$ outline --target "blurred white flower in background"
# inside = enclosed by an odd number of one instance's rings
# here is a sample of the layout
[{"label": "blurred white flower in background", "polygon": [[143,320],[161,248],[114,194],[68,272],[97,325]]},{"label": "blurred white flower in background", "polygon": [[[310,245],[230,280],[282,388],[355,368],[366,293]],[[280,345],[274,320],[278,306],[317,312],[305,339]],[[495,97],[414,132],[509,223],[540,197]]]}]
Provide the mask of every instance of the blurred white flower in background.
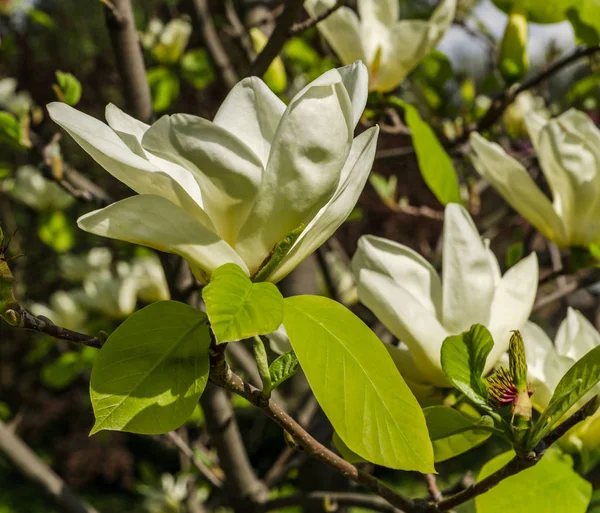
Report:
[{"label": "blurred white flower in background", "polygon": [[32,166],[22,166],[17,170],[14,178],[8,178],[3,181],[3,191],[15,199],[38,211],[62,210],[69,207],[74,201],[73,197],[65,191],[57,184],[45,178],[39,170]]},{"label": "blurred white flower in background", "polygon": [[360,299],[396,337],[408,347],[407,351],[396,352],[395,358],[406,380],[418,386],[448,387],[450,383],[441,368],[440,357],[441,347],[445,338],[468,330],[475,322],[485,325],[492,334],[495,344],[487,360],[487,370],[490,370],[508,348],[510,331],[521,328],[530,315],[537,289],[538,279],[538,263],[534,252],[512,267],[502,276],[495,256],[480,237],[476,227],[465,208],[456,204],[449,204],[445,210],[443,246],[442,278],[428,261],[410,248],[392,241],[369,235],[361,237],[352,264]]},{"label": "blurred white flower in background", "polygon": [[477,133],[470,135],[474,154],[472,158],[476,169],[499,193],[513,208],[533,225],[546,237],[561,247],[578,246],[587,247],[591,244],[600,243],[600,131],[586,113],[571,109],[556,118],[548,120],[536,113],[526,114],[525,119],[530,138],[551,191],[553,200],[549,199],[536,184],[522,164],[507,154],[501,146],[485,139]]},{"label": "blurred white flower in background", "polygon": [[[107,125],[64,104],[52,103],[47,107],[52,119],[60,125],[108,172],[139,193],[78,219],[79,228],[95,234],[148,246],[186,258],[199,281],[206,283],[212,271],[225,263],[235,263],[251,276],[264,269],[261,280],[278,282],[313,252],[340,226],[351,212],[364,186],[374,159],[378,128],[373,126],[354,139],[354,131],[366,105],[368,82],[366,66],[358,62],[352,65],[328,71],[300,91],[287,106],[257,77],[245,79],[234,87],[221,106],[213,122],[195,116],[180,114],[162,117],[150,127],[128,116],[113,105],[107,107]],[[268,264],[274,248],[285,239],[292,245],[283,258],[272,265]]]},{"label": "blurred white flower in background", "polygon": [[[364,62],[369,70],[369,90],[387,92],[396,88],[417,65],[437,44],[453,21],[456,9],[456,0],[442,0],[431,16],[429,20],[400,20],[399,4],[398,0],[358,0],[358,15],[349,7],[343,5],[316,26],[338,56],[343,64],[349,64],[357,60]],[[317,17],[335,5],[337,0],[306,0],[304,6],[312,17]]]},{"label": "blurred white flower in background", "polygon": [[67,254],[59,256],[59,266],[62,276],[71,282],[80,283],[91,273],[103,270],[108,268],[112,262],[112,254],[109,248],[103,247],[92,248],[89,252],[81,254]]},{"label": "blurred white flower in background", "polygon": [[131,276],[136,282],[138,298],[143,302],[148,303],[170,299],[170,294],[168,285],[163,268],[158,257],[152,253],[152,255],[136,257],[131,263]]},{"label": "blurred white flower in background", "polygon": [[88,316],[80,301],[80,294],[76,291],[72,292],[62,291],[57,291],[50,296],[48,305],[39,303],[35,303],[30,306],[30,310],[34,315],[47,317],[56,325],[75,331],[85,331],[85,326]]},{"label": "blurred white flower in background", "polygon": [[30,109],[33,103],[31,97],[28,92],[24,91],[17,92],[17,80],[11,77],[0,79],[0,106],[12,113],[18,116],[27,113]]}]

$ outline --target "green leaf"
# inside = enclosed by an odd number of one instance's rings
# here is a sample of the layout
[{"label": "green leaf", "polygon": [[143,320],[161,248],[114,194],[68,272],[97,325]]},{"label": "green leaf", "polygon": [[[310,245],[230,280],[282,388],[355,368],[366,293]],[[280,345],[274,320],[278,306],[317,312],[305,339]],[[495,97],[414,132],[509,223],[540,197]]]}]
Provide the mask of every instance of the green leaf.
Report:
[{"label": "green leaf", "polygon": [[79,375],[83,368],[81,359],[76,352],[71,351],[61,354],[57,359],[50,363],[45,365],[42,369],[41,378],[42,383],[50,389],[59,391],[69,386]]},{"label": "green leaf", "polygon": [[170,69],[162,66],[158,66],[147,70],[147,78],[152,97],[153,109],[157,112],[162,112],[168,109],[178,96],[180,87],[179,79],[176,73]]},{"label": "green leaf", "polygon": [[443,53],[437,50],[432,50],[421,62],[417,71],[418,76],[422,76],[430,85],[440,89],[454,76],[452,65],[447,56]]},{"label": "green leaf", "polygon": [[411,131],[413,142],[421,174],[427,185],[443,206],[451,202],[462,203],[458,179],[451,159],[428,124],[422,120],[416,107],[397,99],[397,103],[405,109],[405,120]]},{"label": "green leaf", "polygon": [[495,5],[507,14],[510,14],[513,9],[517,8],[523,11],[530,22],[544,24],[551,24],[560,22],[566,20],[566,10],[574,5],[579,4],[580,0],[492,0]]},{"label": "green leaf", "polygon": [[336,432],[334,430],[332,437],[332,442],[336,449],[343,459],[349,462],[354,464],[359,463],[366,463],[366,460],[350,450]]},{"label": "green leaf", "polygon": [[70,250],[75,245],[75,236],[73,227],[67,216],[61,211],[53,211],[55,212],[41,214],[38,226],[38,235],[43,242],[52,248],[58,253],[64,253]]},{"label": "green leaf", "polygon": [[386,177],[377,173],[372,172],[369,177],[369,181],[372,186],[383,202],[389,208],[393,210],[396,208],[397,180],[397,176],[393,175]]},{"label": "green leaf", "polygon": [[13,115],[4,111],[0,111],[0,142],[4,142],[9,144],[14,147],[18,148],[22,148],[22,128],[18,119]]},{"label": "green leaf", "polygon": [[198,48],[189,51],[184,54],[180,62],[182,76],[189,84],[198,89],[203,89],[215,80],[215,73],[205,48]]},{"label": "green leaf", "polygon": [[548,405],[535,424],[531,433],[529,447],[535,447],[539,442],[560,420],[574,406],[600,381],[600,345],[590,351],[573,365],[562,378],[556,387]]},{"label": "green leaf", "polygon": [[90,393],[96,421],[90,435],[102,430],[114,430],[145,434],[162,434],[178,428],[191,416],[208,380],[210,339],[206,315],[190,306],[174,301],[165,301],[152,304],[138,311],[126,320],[114,331],[100,350],[91,375]]},{"label": "green leaf", "polygon": [[483,380],[481,376],[485,367],[486,360],[494,344],[493,339],[487,328],[479,324],[474,324],[469,330],[458,335],[447,337],[442,344],[441,355],[442,368],[455,387],[480,406],[486,405],[487,391]]},{"label": "green leaf", "polygon": [[27,14],[33,23],[42,26],[46,28],[55,28],[55,23],[51,16],[45,12],[41,10],[37,9],[31,9],[27,11]]},{"label": "green leaf", "polygon": [[445,406],[433,406],[423,409],[434,452],[435,462],[445,461],[463,453],[485,442],[491,435],[494,430],[494,421],[488,416],[483,416],[477,421],[468,418],[452,408]]},{"label": "green leaf", "polygon": [[595,101],[598,97],[598,88],[600,88],[600,73],[592,73],[573,83],[565,97],[565,104],[581,103],[587,98],[592,97]]},{"label": "green leaf", "polygon": [[71,74],[60,71],[56,71],[56,77],[58,84],[53,86],[58,99],[74,107],[80,100],[82,91],[80,81]]},{"label": "green leaf", "polygon": [[[592,494],[592,485],[572,470],[572,461],[569,456],[563,454],[557,450],[550,450],[536,465],[504,480],[487,492],[476,497],[475,501],[477,513],[498,513],[502,512],[519,513],[585,513]],[[478,477],[478,482],[501,468],[515,456],[511,451],[500,455],[487,462],[483,467]]]},{"label": "green leaf", "polygon": [[253,283],[237,264],[230,263],[224,265],[213,271],[210,282],[203,290],[202,294],[213,332],[218,343],[237,341],[257,335],[267,334],[276,330],[283,321],[284,308],[282,295],[273,283]]},{"label": "green leaf", "polygon": [[283,354],[274,360],[269,367],[272,388],[275,388],[285,381],[293,376],[297,371],[299,367],[298,359],[293,351],[290,351]]},{"label": "green leaf", "polygon": [[395,366],[384,345],[362,321],[342,305],[328,298],[315,296],[297,296],[285,299],[285,314],[284,325],[291,343],[314,394],[339,436],[351,450],[368,461],[391,468],[417,471],[426,473],[434,471],[432,446],[428,436],[424,415],[418,403]]},{"label": "green leaf", "polygon": [[573,28],[578,41],[590,46],[594,46],[600,44],[600,0],[581,0],[578,6],[571,7],[566,10],[566,14]]},{"label": "green leaf", "polygon": [[509,268],[515,265],[523,258],[524,252],[524,244],[521,240],[510,245],[507,250],[505,260],[506,267]]}]

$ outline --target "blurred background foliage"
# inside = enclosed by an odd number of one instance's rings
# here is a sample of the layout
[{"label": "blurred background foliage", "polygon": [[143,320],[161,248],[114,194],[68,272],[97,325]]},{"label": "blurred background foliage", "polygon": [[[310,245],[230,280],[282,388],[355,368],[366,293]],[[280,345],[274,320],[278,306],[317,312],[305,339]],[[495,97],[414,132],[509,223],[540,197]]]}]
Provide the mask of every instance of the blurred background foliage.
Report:
[{"label": "blurred background foliage", "polygon": [[[100,0],[0,0],[0,217],[4,233],[11,235],[10,249],[19,300],[34,312],[63,326],[92,334],[109,333],[139,306],[170,297],[165,276],[155,253],[117,241],[100,239],[77,229],[76,217],[90,210],[89,202],[70,193],[89,180],[102,188],[92,200],[100,205],[106,199],[127,197],[128,189],[107,174],[49,120],[44,107],[49,101],[62,100],[91,115],[102,119],[105,105],[111,102],[124,107],[124,98],[106,27],[104,8]],[[194,510],[213,499],[209,485],[167,437],[142,437],[106,431],[88,439],[93,419],[87,388],[95,351],[34,334],[10,330],[0,323],[0,419],[9,424],[73,487],[102,512],[174,513]],[[353,215],[321,252],[280,285],[286,293],[313,292],[336,295],[360,310],[347,264],[360,234],[371,233],[409,244],[439,266],[440,204],[423,179],[411,149],[410,135],[395,106],[373,94],[361,126],[379,123],[384,127],[372,176]],[[395,93],[413,106],[440,138],[457,139],[488,110],[494,95],[509,85],[499,71],[498,59],[507,15],[488,1],[461,0],[454,26]],[[190,0],[138,0],[133,2],[136,24],[144,54],[155,113],[187,112],[212,119],[226,92],[199,31]],[[519,95],[493,129],[494,139],[529,167],[538,166],[523,124],[523,114],[534,110],[548,117],[575,105],[599,121],[600,62],[597,57],[572,64],[538,87]],[[551,270],[554,256],[546,243],[477,178],[467,159],[458,152],[452,162],[463,186],[459,192],[507,268],[532,248],[542,253],[541,266]],[[242,76],[251,56],[262,49],[282,2],[246,0],[223,2],[210,2],[212,18],[231,61]],[[305,84],[339,63],[314,27],[288,40],[264,77],[268,85],[286,102]],[[528,45],[529,75],[539,72],[581,40],[598,45],[596,29],[585,22],[593,19],[594,2],[575,3],[568,22],[529,26]],[[240,399],[235,399],[236,412],[252,463],[262,477],[286,447],[279,429]],[[53,507],[0,456],[0,513],[49,513]],[[299,489],[347,487],[346,483],[302,458],[274,489],[274,495],[287,495]],[[576,306],[594,321],[598,315],[597,289],[574,292],[538,310],[533,318],[552,334],[568,306]],[[506,447],[488,444],[438,466],[441,488],[450,485]],[[198,458],[212,467],[216,465],[200,409],[178,435],[189,441]],[[427,494],[418,476],[380,471],[379,475],[412,496]],[[401,0],[402,18],[428,18],[437,3],[429,0]],[[296,412],[308,390],[301,375],[284,387],[290,409]],[[332,434],[323,416],[317,414],[310,429],[327,439]],[[594,463],[588,476],[598,486]],[[511,9],[506,2],[497,2],[505,12]]]}]

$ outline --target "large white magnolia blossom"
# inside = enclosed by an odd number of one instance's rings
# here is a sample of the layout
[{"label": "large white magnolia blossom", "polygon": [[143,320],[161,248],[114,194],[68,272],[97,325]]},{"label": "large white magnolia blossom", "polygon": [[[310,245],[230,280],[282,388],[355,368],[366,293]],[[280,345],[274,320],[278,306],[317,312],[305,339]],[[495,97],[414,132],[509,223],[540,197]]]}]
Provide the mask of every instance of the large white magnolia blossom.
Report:
[{"label": "large white magnolia blossom", "polygon": [[[527,322],[522,330],[528,368],[528,379],[535,391],[531,398],[534,405],[537,409],[542,410],[546,408],[558,383],[567,371],[580,359],[591,350],[600,345],[600,334],[595,328],[579,311],[569,308],[566,317],[560,325],[555,339],[554,344],[539,326],[531,322]],[[585,397],[579,402],[578,406],[582,406],[591,395],[600,393],[600,383]]]},{"label": "large white magnolia blossom", "polygon": [[[440,357],[441,347],[445,338],[468,330],[475,323],[483,324],[490,330],[495,342],[487,361],[488,371],[508,348],[510,331],[521,328],[530,315],[537,289],[538,275],[537,259],[534,252],[511,268],[502,276],[496,259],[486,243],[481,240],[475,225],[466,210],[458,204],[449,204],[445,210],[443,245],[442,279],[428,261],[410,248],[392,241],[369,235],[361,237],[352,265],[357,282],[359,298],[409,350],[393,354],[398,366],[407,371],[405,378],[417,385],[450,386],[441,368]],[[401,356],[405,362],[398,361]]]},{"label": "large white magnolia blossom", "polygon": [[61,126],[106,170],[139,194],[83,216],[78,221],[79,227],[91,233],[147,246],[179,255],[188,260],[197,278],[205,283],[212,271],[224,263],[234,262],[249,275],[255,274],[269,257],[275,246],[295,231],[302,230],[289,252],[264,279],[275,282],[284,277],[329,237],[352,211],[367,178],[374,158],[378,129],[374,127],[354,138],[353,133],[366,104],[368,80],[366,67],[359,63],[328,71],[299,92],[287,106],[258,78],[246,78],[232,89],[212,121],[185,114],[164,116],[150,126],[128,116],[113,105],[106,107],[107,125],[62,103],[48,105],[50,116]]},{"label": "large white magnolia blossom", "polygon": [[[387,92],[395,89],[414,68],[437,44],[451,24],[455,14],[457,0],[442,0],[429,20],[399,20],[399,0],[358,0],[358,15],[350,8],[343,5],[316,26],[338,56],[343,64],[348,64],[360,59],[368,66],[370,75],[369,90]],[[306,0],[304,6],[312,17],[317,17],[335,5],[336,0]]]},{"label": "large white magnolia blossom", "polygon": [[505,199],[510,205],[533,225],[546,237],[562,247],[577,246],[587,247],[592,243],[600,243],[600,131],[586,114],[573,108],[554,119],[548,120],[533,112],[525,117],[527,129],[553,197],[553,202],[540,190],[522,164],[510,156],[497,144],[488,141],[476,133],[471,136],[471,142],[474,152],[473,162],[476,169]]}]

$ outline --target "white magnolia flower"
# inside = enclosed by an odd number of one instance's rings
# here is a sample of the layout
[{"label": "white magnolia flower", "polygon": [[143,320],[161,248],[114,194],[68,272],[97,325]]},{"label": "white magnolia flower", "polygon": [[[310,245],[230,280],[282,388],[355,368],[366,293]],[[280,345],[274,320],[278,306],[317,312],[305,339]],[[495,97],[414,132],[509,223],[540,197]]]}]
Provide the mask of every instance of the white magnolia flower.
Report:
[{"label": "white magnolia flower", "polygon": [[[566,317],[559,327],[554,344],[540,327],[528,321],[522,329],[528,367],[528,378],[535,391],[531,398],[534,405],[537,409],[542,410],[546,408],[558,383],[567,371],[580,359],[591,350],[600,344],[600,334],[595,328],[579,311],[569,308]],[[600,393],[600,383],[585,397],[580,401],[576,408],[583,405],[592,395]]]},{"label": "white magnolia flower", "polygon": [[496,258],[479,236],[476,226],[465,209],[458,204],[449,204],[445,210],[443,248],[442,279],[430,263],[410,248],[392,241],[372,236],[362,236],[352,263],[360,299],[409,350],[402,354],[413,361],[405,366],[417,370],[405,378],[415,381],[420,377],[420,385],[448,386],[449,382],[441,369],[440,358],[441,345],[446,337],[466,331],[475,323],[484,324],[490,331],[496,343],[487,360],[488,371],[508,348],[510,330],[520,329],[530,315],[537,289],[538,275],[537,257],[533,253],[510,269],[502,277]]},{"label": "white magnolia flower", "polygon": [[71,282],[80,283],[84,281],[86,277],[92,273],[98,272],[108,268],[112,262],[112,253],[108,248],[104,247],[92,248],[89,252],[82,254],[67,254],[59,256],[59,268],[63,277]]},{"label": "white magnolia flower", "polygon": [[131,274],[131,267],[125,262],[118,262],[116,275],[107,269],[93,273],[87,277],[83,284],[83,288],[79,296],[80,304],[91,311],[95,311],[114,319],[125,319],[134,312],[137,300],[138,284],[136,280]]},{"label": "white magnolia flower", "polygon": [[132,262],[131,269],[131,275],[135,280],[137,284],[137,295],[140,300],[147,303],[171,299],[168,285],[161,262],[156,255],[149,255],[135,258]]},{"label": "white magnolia flower", "polygon": [[[455,14],[457,0],[442,0],[429,20],[399,20],[399,0],[358,0],[358,16],[351,8],[344,6],[338,9],[324,20],[318,23],[317,27],[338,56],[343,64],[348,64],[360,59],[368,66],[370,75],[369,90],[387,92],[395,89],[416,66],[437,44],[451,24]],[[316,17],[335,5],[336,0],[306,0],[304,6],[312,17]]]},{"label": "white magnolia flower", "polygon": [[365,66],[361,63],[329,71],[308,85],[293,98],[287,107],[257,78],[244,79],[228,95],[212,122],[202,118],[182,114],[164,116],[150,127],[128,116],[110,104],[106,113],[109,126],[62,103],[48,105],[50,116],[70,134],[100,165],[139,194],[83,216],[78,221],[80,228],[95,234],[143,245],[182,256],[189,261],[197,278],[204,283],[212,271],[224,263],[234,262],[249,275],[255,274],[277,244],[294,231],[305,226],[287,255],[264,279],[275,282],[284,277],[328,238],[342,223],[352,210],[364,185],[373,162],[378,129],[374,127],[353,138],[354,129],[366,104],[368,78]]},{"label": "white magnolia flower", "polygon": [[38,169],[32,166],[22,166],[17,171],[14,179],[5,179],[3,187],[4,191],[16,200],[21,202],[34,209],[39,211],[58,210],[62,210],[70,206],[74,201],[73,197],[66,192],[57,184],[45,178]]},{"label": "white magnolia flower", "polygon": [[17,92],[18,81],[10,76],[6,78],[0,79],[0,105],[15,115],[22,115],[27,113],[33,104],[31,97],[27,91],[21,91]]},{"label": "white magnolia flower", "polygon": [[578,246],[586,247],[593,243],[600,243],[600,131],[585,113],[572,109],[549,121],[534,112],[525,117],[528,131],[553,197],[552,202],[539,188],[523,166],[509,155],[497,144],[488,141],[476,133],[471,136],[471,142],[474,152],[473,161],[476,169],[505,199],[510,205],[533,225],[546,237],[561,247]]},{"label": "white magnolia flower", "polygon": [[30,309],[33,314],[37,316],[41,315],[46,317],[59,326],[76,331],[85,331],[85,324],[87,320],[87,313],[81,306],[78,295],[65,291],[57,291],[50,296],[48,305],[37,303],[31,305]]}]

